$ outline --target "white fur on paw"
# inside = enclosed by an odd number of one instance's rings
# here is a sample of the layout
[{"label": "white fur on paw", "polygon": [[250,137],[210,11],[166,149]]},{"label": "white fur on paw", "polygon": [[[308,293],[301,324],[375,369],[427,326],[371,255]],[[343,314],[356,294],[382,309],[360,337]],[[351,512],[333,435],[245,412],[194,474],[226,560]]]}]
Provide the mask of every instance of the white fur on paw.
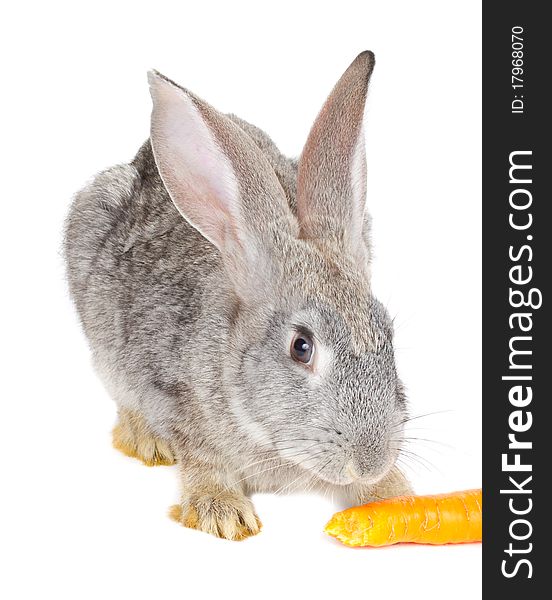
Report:
[{"label": "white fur on paw", "polygon": [[176,505],[170,508],[169,516],[186,527],[197,529],[221,538],[232,540],[241,540],[259,533],[262,525],[254,510],[252,502],[243,495],[225,491],[211,494],[207,493],[192,496],[180,505]]}]

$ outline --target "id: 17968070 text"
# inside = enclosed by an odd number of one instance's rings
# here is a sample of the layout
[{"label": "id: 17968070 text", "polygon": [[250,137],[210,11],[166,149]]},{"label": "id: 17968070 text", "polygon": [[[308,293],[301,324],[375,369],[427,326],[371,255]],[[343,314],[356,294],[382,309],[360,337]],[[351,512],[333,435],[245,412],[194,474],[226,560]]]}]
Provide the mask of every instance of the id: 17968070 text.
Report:
[{"label": "id: 17968070 text", "polygon": [[512,58],[511,81],[514,97],[512,101],[511,108],[513,114],[523,114],[524,110],[524,81],[523,77],[524,69],[524,41],[523,36],[524,28],[520,26],[513,26],[512,33],[511,54]]}]

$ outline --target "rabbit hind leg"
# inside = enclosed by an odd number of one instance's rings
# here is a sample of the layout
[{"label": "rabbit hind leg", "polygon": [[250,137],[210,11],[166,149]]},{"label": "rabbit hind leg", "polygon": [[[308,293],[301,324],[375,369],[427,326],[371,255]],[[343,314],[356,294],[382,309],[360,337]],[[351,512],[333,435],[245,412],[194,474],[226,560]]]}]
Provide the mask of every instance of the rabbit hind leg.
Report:
[{"label": "rabbit hind leg", "polygon": [[112,440],[113,446],[127,456],[139,459],[147,466],[170,465],[176,464],[174,455],[168,443],[153,434],[144,418],[137,412],[121,408],[118,412],[118,421],[112,432]]}]

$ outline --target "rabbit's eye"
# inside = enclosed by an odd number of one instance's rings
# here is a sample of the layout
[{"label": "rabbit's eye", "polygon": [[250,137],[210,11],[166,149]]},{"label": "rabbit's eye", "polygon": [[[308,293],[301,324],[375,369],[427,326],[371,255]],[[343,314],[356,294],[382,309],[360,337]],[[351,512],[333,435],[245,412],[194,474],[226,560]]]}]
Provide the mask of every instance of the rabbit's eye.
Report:
[{"label": "rabbit's eye", "polygon": [[314,353],[314,345],[312,339],[304,333],[299,333],[298,331],[292,339],[290,351],[291,357],[298,362],[308,365],[311,361]]}]

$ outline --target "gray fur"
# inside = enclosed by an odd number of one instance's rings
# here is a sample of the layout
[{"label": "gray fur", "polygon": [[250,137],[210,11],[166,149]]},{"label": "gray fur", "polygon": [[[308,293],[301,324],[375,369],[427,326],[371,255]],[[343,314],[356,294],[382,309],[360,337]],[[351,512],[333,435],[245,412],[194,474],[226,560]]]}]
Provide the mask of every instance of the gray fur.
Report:
[{"label": "gray fur", "polygon": [[[150,141],[146,142],[130,164],[116,166],[101,173],[75,197],[66,223],[65,248],[69,286],[99,374],[119,407],[142,415],[154,436],[169,442],[179,464],[183,489],[182,510],[236,514],[241,523],[250,523],[252,506],[242,497],[252,492],[330,487],[355,502],[409,491],[409,485],[395,467],[406,407],[393,356],[392,325],[386,310],[371,294],[367,265],[361,257],[369,255],[364,236],[360,253],[342,240],[350,229],[349,190],[335,182],[330,195],[326,186],[313,207],[297,196],[298,161],[285,158],[264,132],[233,115],[223,116],[189,93],[238,174],[242,199],[244,228],[259,247],[263,260],[247,266],[246,282],[233,278],[226,257],[178,212],[159,174]],[[330,360],[322,374],[316,376],[290,358],[287,339],[295,327],[308,327]],[[339,90],[354,107],[354,130],[358,133],[373,56],[366,52],[356,59],[344,85],[356,84],[361,96],[356,99]],[[229,538],[235,537],[223,522],[218,529],[204,515],[198,528]],[[325,155],[323,182],[332,181],[332,156],[340,156],[335,148]],[[316,219],[316,235],[297,219],[301,210]],[[308,179],[314,175],[303,166],[303,185],[311,191],[321,184]],[[216,498],[229,491],[231,499],[221,508]],[[335,176],[345,177],[342,156]],[[323,233],[324,221],[331,220],[332,233]]]}]

